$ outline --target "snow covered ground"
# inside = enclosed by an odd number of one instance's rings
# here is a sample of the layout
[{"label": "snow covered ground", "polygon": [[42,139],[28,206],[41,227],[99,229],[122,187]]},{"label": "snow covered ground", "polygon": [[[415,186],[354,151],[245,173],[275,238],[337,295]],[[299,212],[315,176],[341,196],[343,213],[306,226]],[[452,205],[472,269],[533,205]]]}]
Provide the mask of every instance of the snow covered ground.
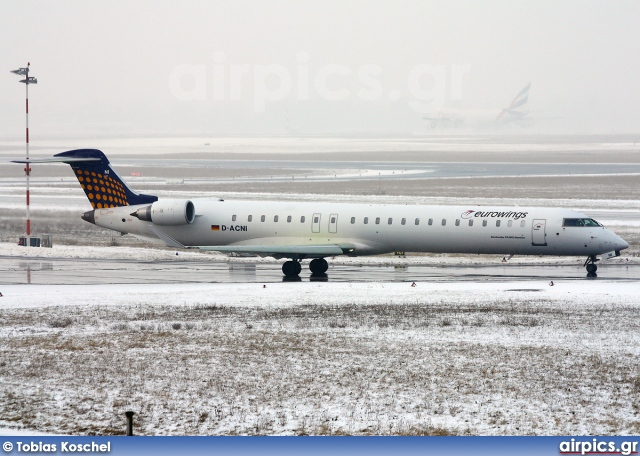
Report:
[{"label": "snow covered ground", "polygon": [[[416,283],[352,283],[326,282],[212,284],[2,285],[0,305],[0,433],[121,434],[126,410],[136,411],[136,433],[148,435],[321,434],[462,434],[499,435],[640,434],[640,303],[637,282],[603,280],[529,281],[501,281]],[[413,189],[410,178],[388,195],[370,188],[355,194],[347,187],[332,195],[320,188],[281,191],[269,184],[246,192],[197,188],[197,195],[235,199],[318,200],[378,203],[551,206],[597,211],[598,219],[633,245],[621,258],[609,261],[637,263],[640,239],[635,177],[602,179],[587,187],[573,175],[564,183],[557,179],[541,186],[534,178],[517,193],[512,181],[463,183],[462,191],[445,178],[434,182],[435,190]],[[556,157],[567,162],[578,156],[590,160],[634,159],[637,146],[631,142],[614,143],[549,141],[538,144],[504,141],[432,139],[423,141],[315,139],[220,139],[205,147],[206,138],[149,140],[132,139],[100,142],[108,155],[193,153],[318,154],[341,152],[440,152],[444,158],[460,150],[470,161],[481,161],[476,150],[502,160]],[[105,245],[130,242],[127,237],[114,239],[81,221],[78,216],[89,205],[75,181],[65,180],[39,187],[32,200],[35,226],[54,234],[54,248],[24,249],[13,242],[0,242],[0,256],[157,261],[276,262],[270,259],[228,257],[217,253],[182,252],[131,243],[129,247]],[[17,180],[0,182],[0,240],[15,240],[23,228],[23,193]],[[332,263],[465,265],[501,261],[496,256],[409,255],[406,259],[389,256],[366,258],[335,258]],[[161,186],[153,193],[165,197],[193,197],[193,187]],[[53,141],[36,152],[45,155],[86,145],[86,138],[76,143]],[[514,257],[509,263],[574,263],[585,259]],[[5,144],[3,157],[16,148]]]},{"label": "snow covered ground", "polygon": [[135,410],[138,433],[147,435],[292,434],[637,434],[640,430],[640,322],[637,284],[601,281],[572,282],[448,283],[316,283],[240,284],[61,286],[2,286],[0,323],[0,428],[74,434],[121,434],[124,410]]}]

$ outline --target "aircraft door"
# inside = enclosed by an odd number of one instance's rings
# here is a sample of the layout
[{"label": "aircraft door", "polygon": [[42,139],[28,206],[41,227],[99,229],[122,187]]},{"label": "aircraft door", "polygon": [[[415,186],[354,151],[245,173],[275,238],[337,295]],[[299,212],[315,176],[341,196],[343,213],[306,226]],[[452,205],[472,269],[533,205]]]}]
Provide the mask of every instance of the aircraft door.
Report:
[{"label": "aircraft door", "polygon": [[312,232],[315,233],[319,233],[320,231],[320,224],[321,214],[317,213],[315,213],[314,215],[313,213],[312,224]]},{"label": "aircraft door", "polygon": [[329,233],[337,233],[337,228],[338,214],[330,214],[329,227]]},{"label": "aircraft door", "polygon": [[547,246],[546,237],[546,219],[534,219],[532,225],[532,245],[537,246]]}]

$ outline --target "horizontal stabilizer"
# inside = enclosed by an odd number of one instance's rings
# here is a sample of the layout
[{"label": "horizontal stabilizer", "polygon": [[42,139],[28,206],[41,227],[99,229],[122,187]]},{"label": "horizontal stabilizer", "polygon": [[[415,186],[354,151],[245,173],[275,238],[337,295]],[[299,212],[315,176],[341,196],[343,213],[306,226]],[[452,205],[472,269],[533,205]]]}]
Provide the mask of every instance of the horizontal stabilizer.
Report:
[{"label": "horizontal stabilizer", "polygon": [[68,164],[82,162],[90,162],[101,161],[101,158],[81,157],[69,157],[65,158],[59,157],[51,157],[49,158],[29,159],[15,160],[11,160],[11,162],[16,163],[28,163],[37,164],[60,163],[64,163]]}]

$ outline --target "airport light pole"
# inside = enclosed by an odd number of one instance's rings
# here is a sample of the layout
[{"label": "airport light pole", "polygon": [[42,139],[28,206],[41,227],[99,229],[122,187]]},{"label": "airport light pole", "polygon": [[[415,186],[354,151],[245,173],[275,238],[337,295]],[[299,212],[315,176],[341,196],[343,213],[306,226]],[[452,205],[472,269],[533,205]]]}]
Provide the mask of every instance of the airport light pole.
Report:
[{"label": "airport light pole", "polygon": [[30,247],[31,244],[30,239],[31,230],[30,223],[30,200],[29,179],[31,170],[29,160],[29,132],[28,111],[29,113],[28,104],[28,88],[29,84],[37,84],[37,78],[29,76],[29,71],[30,63],[28,62],[27,67],[11,71],[12,73],[26,77],[22,80],[20,82],[25,84],[26,90],[26,165],[24,169],[26,176],[26,218],[27,216],[26,225],[26,246]]}]

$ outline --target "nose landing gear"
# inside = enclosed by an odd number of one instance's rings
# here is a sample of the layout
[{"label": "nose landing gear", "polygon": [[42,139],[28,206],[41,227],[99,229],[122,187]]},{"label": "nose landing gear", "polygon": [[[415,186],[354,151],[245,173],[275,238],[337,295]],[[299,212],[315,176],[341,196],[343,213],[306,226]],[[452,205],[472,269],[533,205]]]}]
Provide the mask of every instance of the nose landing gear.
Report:
[{"label": "nose landing gear", "polygon": [[584,264],[585,267],[587,271],[587,277],[597,277],[596,270],[597,272],[597,267],[596,262],[600,260],[594,255],[590,255],[587,259]]}]

